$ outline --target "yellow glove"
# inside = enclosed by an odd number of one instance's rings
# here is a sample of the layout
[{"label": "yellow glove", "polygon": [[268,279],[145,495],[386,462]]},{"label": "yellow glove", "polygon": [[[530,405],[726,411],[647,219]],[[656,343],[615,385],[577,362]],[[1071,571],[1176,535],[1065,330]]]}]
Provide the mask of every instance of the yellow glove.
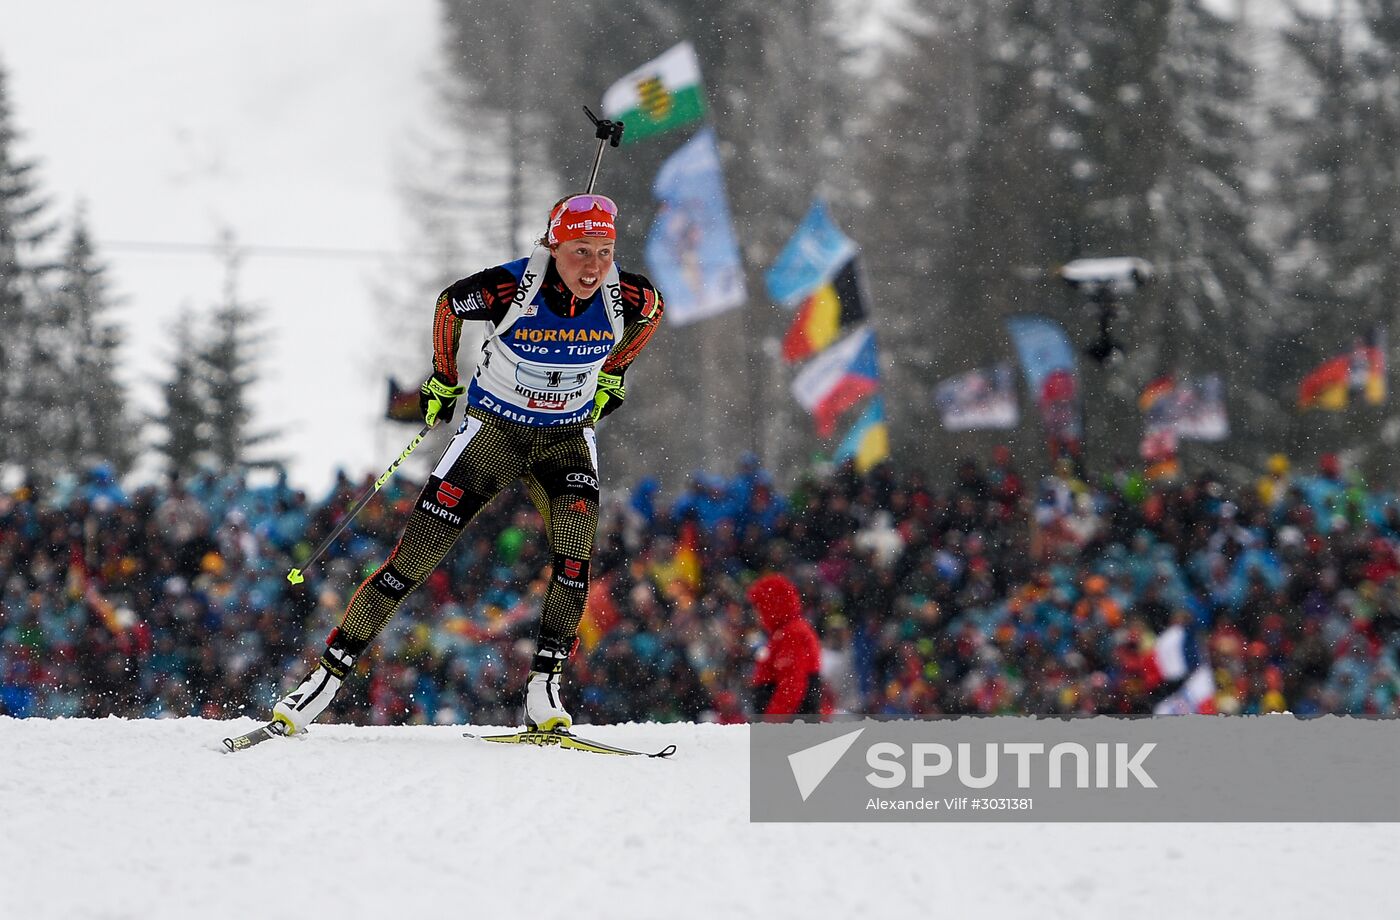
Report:
[{"label": "yellow glove", "polygon": [[601,371],[598,376],[598,382],[595,394],[593,411],[589,420],[594,423],[605,417],[621,405],[625,398],[626,392],[622,374],[611,374]]},{"label": "yellow glove", "polygon": [[450,422],[455,409],[456,399],[465,392],[465,386],[460,384],[452,384],[436,370],[420,387],[420,411],[425,423],[433,427],[439,419]]}]

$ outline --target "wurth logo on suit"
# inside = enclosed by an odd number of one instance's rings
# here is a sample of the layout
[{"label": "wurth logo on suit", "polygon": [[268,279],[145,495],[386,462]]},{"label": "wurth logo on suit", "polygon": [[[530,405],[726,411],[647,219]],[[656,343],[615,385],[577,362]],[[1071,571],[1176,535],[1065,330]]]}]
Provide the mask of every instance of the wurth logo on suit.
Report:
[{"label": "wurth logo on suit", "polygon": [[420,509],[449,524],[459,528],[464,526],[465,522],[461,515],[449,510],[456,507],[465,495],[464,490],[444,481],[440,480],[433,496],[436,502],[426,497],[420,498],[418,505]]},{"label": "wurth logo on suit", "polygon": [[439,484],[436,494],[437,501],[446,508],[453,508],[457,506],[464,494],[464,490],[456,487],[445,481]]},{"label": "wurth logo on suit", "polygon": [[564,557],[556,557],[556,562],[554,576],[556,582],[565,587],[581,590],[587,589],[587,561]]}]

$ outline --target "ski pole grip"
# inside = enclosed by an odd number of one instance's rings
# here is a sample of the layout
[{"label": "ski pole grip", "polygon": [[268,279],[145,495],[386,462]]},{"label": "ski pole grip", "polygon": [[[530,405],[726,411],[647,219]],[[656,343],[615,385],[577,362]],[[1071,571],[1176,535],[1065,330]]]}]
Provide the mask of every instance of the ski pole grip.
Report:
[{"label": "ski pole grip", "polygon": [[600,119],[585,105],[583,110],[595,127],[595,136],[599,143],[592,166],[585,194],[592,194],[595,185],[605,147],[609,145],[615,147],[619,146],[624,128],[624,122],[605,119]]},{"label": "ski pole grip", "polygon": [[583,110],[595,127],[595,137],[600,140],[607,140],[613,148],[619,146],[624,128],[624,122],[605,119],[600,119],[585,105]]}]

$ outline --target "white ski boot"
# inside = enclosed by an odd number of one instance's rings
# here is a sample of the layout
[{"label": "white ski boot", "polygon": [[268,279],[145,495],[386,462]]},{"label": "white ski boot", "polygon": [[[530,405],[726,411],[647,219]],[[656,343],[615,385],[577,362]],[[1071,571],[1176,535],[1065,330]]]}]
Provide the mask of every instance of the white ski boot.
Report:
[{"label": "white ski boot", "polygon": [[562,668],[569,651],[557,647],[546,640],[541,640],[533,661],[526,688],[525,721],[529,729],[545,732],[569,730],[572,726],[572,717],[563,706],[560,694]]},{"label": "white ski boot", "polygon": [[347,676],[353,668],[354,656],[338,648],[328,647],[309,676],[296,688],[274,705],[272,724],[281,727],[281,734],[294,735],[301,732],[327,709]]}]

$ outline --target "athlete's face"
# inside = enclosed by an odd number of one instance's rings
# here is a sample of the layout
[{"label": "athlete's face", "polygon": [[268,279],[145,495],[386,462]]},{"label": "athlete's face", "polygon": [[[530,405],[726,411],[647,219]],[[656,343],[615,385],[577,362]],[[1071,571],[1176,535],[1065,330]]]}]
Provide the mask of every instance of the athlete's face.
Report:
[{"label": "athlete's face", "polygon": [[566,286],[577,298],[586,299],[596,293],[613,263],[615,240],[582,238],[559,244],[554,251],[557,269]]}]

